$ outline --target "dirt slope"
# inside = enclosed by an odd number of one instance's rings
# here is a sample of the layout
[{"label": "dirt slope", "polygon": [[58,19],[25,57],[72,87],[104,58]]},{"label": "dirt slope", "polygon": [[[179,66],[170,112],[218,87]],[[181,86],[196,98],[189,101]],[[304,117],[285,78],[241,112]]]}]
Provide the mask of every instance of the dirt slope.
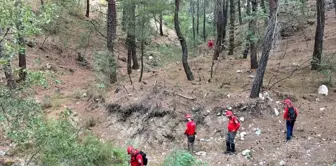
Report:
[{"label": "dirt slope", "polygon": [[[310,62],[306,60],[311,58],[314,41],[315,25],[306,28],[303,33],[299,33],[278,42],[277,50],[272,53],[266,74],[265,83],[266,88],[271,86],[274,82],[291,74],[296,67],[301,66],[291,77],[273,86],[271,90],[266,90],[274,101],[250,100],[248,97],[252,82],[251,75],[255,75],[255,71],[249,71],[249,61],[228,57],[217,62],[215,66],[215,77],[208,83],[211,60],[211,55],[205,54],[189,61],[196,80],[187,82],[182,66],[179,62],[145,73],[143,83],[136,82],[140,72],[134,71],[132,75],[134,84],[130,85],[128,78],[124,73],[126,64],[119,60],[119,83],[110,88],[108,93],[99,95],[93,92],[92,85],[95,79],[95,75],[92,69],[92,57],[97,45],[104,46],[102,42],[94,39],[90,44],[86,57],[90,64],[88,68],[79,65],[76,59],[78,51],[72,48],[67,50],[60,48],[57,37],[50,37],[44,46],[44,51],[36,47],[28,49],[28,64],[29,68],[46,70],[46,64],[52,64],[60,84],[52,84],[49,89],[36,89],[36,97],[39,102],[43,103],[46,96],[50,96],[52,100],[52,107],[47,109],[50,116],[55,117],[66,106],[78,113],[77,120],[81,125],[86,126],[92,121],[96,124],[89,128],[104,140],[112,141],[121,146],[132,144],[136,145],[148,153],[150,164],[154,166],[159,165],[167,154],[175,148],[184,148],[186,140],[183,135],[185,122],[182,116],[186,113],[192,112],[198,125],[198,131],[196,143],[196,152],[204,151],[207,155],[198,157],[213,166],[232,165],[278,165],[281,160],[285,161],[288,165],[325,165],[336,162],[336,137],[334,133],[336,112],[335,108],[336,88],[330,87],[328,96],[321,96],[317,94],[317,89],[325,79],[323,75],[309,69]],[[226,120],[218,106],[229,105],[234,106],[236,115],[244,118],[240,132],[247,132],[244,140],[237,139],[237,155],[229,156],[223,155],[224,145]],[[287,95],[295,101],[295,106],[299,107],[299,116],[294,130],[295,140],[285,144],[285,125],[282,119],[282,106],[275,102],[283,100]],[[336,40],[336,23],[333,11],[328,11],[327,16],[325,33],[324,54],[334,53]],[[246,159],[240,152],[246,149],[250,149],[254,160]],[[126,55],[124,44],[119,42],[117,51],[121,57]],[[174,37],[167,41],[162,36],[154,41],[175,43]],[[274,108],[279,108],[280,116],[274,116]],[[255,135],[255,128],[261,129],[261,135]],[[43,38],[37,40],[37,45],[41,45]],[[34,62],[40,57],[40,66]],[[268,81],[276,76],[276,80]]]}]

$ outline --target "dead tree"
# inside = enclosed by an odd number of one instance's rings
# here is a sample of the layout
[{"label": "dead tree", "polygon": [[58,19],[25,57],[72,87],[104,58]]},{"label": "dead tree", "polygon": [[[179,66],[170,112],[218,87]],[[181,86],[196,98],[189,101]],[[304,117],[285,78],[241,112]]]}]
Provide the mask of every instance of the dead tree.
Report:
[{"label": "dead tree", "polygon": [[317,70],[320,68],[321,62],[322,53],[323,47],[324,26],[325,26],[325,7],[324,0],[316,0],[317,14],[317,19],[315,37],[315,42],[314,47],[313,58],[311,62],[311,69],[313,70]]},{"label": "dead tree", "polygon": [[264,75],[266,69],[270,51],[272,48],[277,22],[278,2],[279,4],[278,0],[269,0],[269,19],[264,38],[263,45],[262,55],[259,64],[260,65],[257,70],[256,77],[255,77],[251,91],[250,98],[257,98],[262,87]]},{"label": "dead tree", "polygon": [[174,20],[174,24],[175,30],[181,45],[182,49],[182,62],[187,78],[189,81],[194,80],[194,77],[192,72],[188,64],[188,51],[186,41],[182,33],[181,32],[179,24],[179,14],[180,0],[175,0],[175,5]]}]

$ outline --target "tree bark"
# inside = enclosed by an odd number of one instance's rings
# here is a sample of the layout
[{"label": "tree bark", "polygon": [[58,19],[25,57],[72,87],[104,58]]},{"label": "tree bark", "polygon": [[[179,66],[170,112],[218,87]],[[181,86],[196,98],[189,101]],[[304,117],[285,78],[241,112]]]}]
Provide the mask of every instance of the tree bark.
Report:
[{"label": "tree bark", "polygon": [[137,56],[136,51],[136,36],[135,38],[136,30],[136,18],[135,13],[136,7],[135,3],[131,3],[130,11],[130,18],[129,22],[130,22],[128,29],[129,27],[130,40],[132,40],[128,43],[130,44],[129,47],[130,50],[132,55],[132,60],[133,62],[132,69],[139,69],[140,67],[139,65]]},{"label": "tree bark", "polygon": [[116,37],[116,7],[115,0],[108,0],[107,18],[107,47],[110,52],[113,52],[114,41]]},{"label": "tree bark", "polygon": [[175,30],[180,42],[182,49],[182,62],[187,78],[189,81],[194,80],[194,77],[192,72],[188,64],[188,51],[186,42],[184,37],[182,33],[181,32],[179,24],[179,12],[180,0],[175,0],[175,5],[174,20],[174,24]]},{"label": "tree bark", "polygon": [[257,21],[257,9],[258,5],[257,4],[257,0],[253,0],[251,1],[252,5],[252,17],[253,17],[251,21],[251,35],[253,38],[253,40],[250,40],[251,48],[251,59],[250,57],[251,65],[251,69],[256,69],[258,68],[257,53],[257,45],[256,47],[257,42],[256,39],[257,39],[256,35]]},{"label": "tree bark", "polygon": [[336,0],[333,0],[335,11],[335,15],[336,13]]},{"label": "tree bark", "polygon": [[[265,0],[261,0],[260,5],[265,15],[267,14],[266,5],[265,4]],[[264,22],[265,28],[268,24],[268,18],[266,18],[265,17]]]},{"label": "tree bark", "polygon": [[315,42],[314,47],[313,58],[311,62],[311,69],[313,70],[317,70],[319,69],[321,64],[321,60],[323,48],[323,38],[324,34],[325,18],[325,7],[324,0],[316,0],[317,14],[317,19],[315,37]]},{"label": "tree bark", "polygon": [[195,6],[193,0],[190,1],[190,6],[192,10],[192,27],[193,39],[193,43],[195,43],[195,37],[196,39],[195,35],[196,37],[195,22]]},{"label": "tree bark", "polygon": [[224,44],[226,41],[227,24],[228,22],[228,12],[229,0],[223,0],[223,29],[222,27],[223,32],[221,33],[223,33],[222,38],[223,36],[222,43],[222,50],[226,49],[225,48],[225,44]]},{"label": "tree bark", "polygon": [[260,91],[262,87],[264,75],[266,69],[270,51],[272,48],[274,37],[274,32],[276,28],[277,21],[278,3],[279,0],[269,0],[269,21],[266,30],[263,43],[263,47],[262,54],[259,65],[260,65],[257,70],[256,77],[255,77],[251,91],[250,98],[257,98],[259,95]]},{"label": "tree bark", "polygon": [[233,55],[234,51],[234,35],[235,31],[234,33],[235,27],[235,5],[234,0],[230,0],[230,29],[229,44],[229,53],[227,54],[232,55]]},{"label": "tree bark", "polygon": [[238,0],[238,10],[239,20],[239,24],[242,25],[242,21],[241,8],[241,0]]},{"label": "tree bark", "polygon": [[44,10],[44,0],[40,0],[42,10],[43,8]]},{"label": "tree bark", "polygon": [[[0,59],[4,58],[7,64],[3,64],[3,68],[7,82],[7,86],[11,89],[15,89],[17,88],[17,84],[14,78],[11,66],[11,63],[9,59],[5,59],[5,58],[9,58],[7,57],[5,57],[4,52],[3,45],[4,44],[0,43]],[[0,26],[0,36],[2,36],[2,30]]]},{"label": "tree bark", "polygon": [[132,72],[132,51],[131,47],[132,43],[132,38],[131,40],[132,36],[129,34],[127,34],[126,40],[126,44],[128,49],[126,50],[128,50],[127,53],[127,73],[129,76]]},{"label": "tree bark", "polygon": [[200,18],[199,9],[199,1],[201,0],[197,0],[197,7],[196,11],[197,9],[196,13],[197,17],[196,22],[196,32],[198,36],[199,34],[199,16]]},{"label": "tree bark", "polygon": [[[246,42],[244,51],[243,52],[243,58],[246,59],[248,55],[250,49],[251,39],[251,31],[252,21],[250,18],[248,25],[248,30],[246,38]],[[251,1],[249,0],[247,0],[246,13],[249,18],[251,15]]]},{"label": "tree bark", "polygon": [[[16,25],[17,31],[18,29],[17,35],[17,39],[19,47],[19,53],[18,51],[19,57],[19,69],[20,67],[19,74],[19,81],[25,81],[26,79],[27,74],[26,67],[26,49],[25,42],[23,34],[24,28],[22,24],[22,20],[20,19],[18,19]],[[22,3],[21,0],[17,0],[16,2],[16,6],[20,8]],[[22,17],[21,12],[19,17]]]},{"label": "tree bark", "polygon": [[110,54],[108,59],[111,66],[111,68],[115,68],[115,70],[110,71],[109,76],[111,85],[112,84],[117,82],[117,69],[116,71],[117,66],[113,63],[114,53],[114,41],[116,38],[116,26],[117,22],[116,17],[117,19],[116,12],[116,5],[115,0],[108,0],[107,19],[107,49],[109,50]]},{"label": "tree bark", "polygon": [[90,7],[90,0],[87,0],[86,7],[87,5],[86,10],[86,17],[90,18],[89,17]]},{"label": "tree bark", "polygon": [[161,36],[165,35],[163,33],[163,15],[161,10],[159,17],[159,21],[160,27],[159,26],[160,32],[160,36]]},{"label": "tree bark", "polygon": [[122,23],[121,21],[122,27],[122,29],[125,33],[127,30],[127,9],[125,4],[123,4],[122,11]]},{"label": "tree bark", "polygon": [[222,0],[217,0],[216,4],[217,8],[217,12],[216,16],[217,16],[216,22],[217,26],[217,36],[215,49],[213,57],[213,60],[217,60],[221,51],[222,42],[223,38],[223,13]]},{"label": "tree bark", "polygon": [[207,39],[206,34],[206,0],[203,0],[203,37],[205,43],[206,41],[206,37]]}]

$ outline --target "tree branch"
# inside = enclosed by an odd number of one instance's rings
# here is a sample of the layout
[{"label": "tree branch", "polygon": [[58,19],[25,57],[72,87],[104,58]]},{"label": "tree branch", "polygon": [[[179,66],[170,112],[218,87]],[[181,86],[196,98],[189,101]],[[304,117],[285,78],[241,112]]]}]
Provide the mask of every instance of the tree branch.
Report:
[{"label": "tree branch", "polygon": [[0,41],[1,44],[3,40],[4,40],[8,33],[10,29],[11,28],[7,28],[7,29],[3,37]]},{"label": "tree branch", "polygon": [[107,36],[100,32],[97,27],[95,23],[92,23],[94,22],[90,20],[86,20],[91,23],[96,31],[106,40],[107,38]]},{"label": "tree branch", "polygon": [[299,67],[295,68],[291,73],[290,75],[285,77],[281,79],[280,79],[271,85],[268,89],[269,90],[271,90],[271,88],[282,81],[283,81],[290,78],[295,72],[296,71],[302,68],[301,67],[302,66],[306,63],[312,60],[312,58],[311,58],[307,60],[300,65],[299,66]]}]

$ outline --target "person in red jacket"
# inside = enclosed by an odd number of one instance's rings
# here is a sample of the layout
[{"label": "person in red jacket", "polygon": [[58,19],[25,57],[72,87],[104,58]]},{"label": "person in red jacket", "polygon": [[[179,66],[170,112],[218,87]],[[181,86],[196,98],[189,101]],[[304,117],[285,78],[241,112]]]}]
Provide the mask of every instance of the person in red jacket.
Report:
[{"label": "person in red jacket", "polygon": [[196,132],[196,124],[192,119],[190,114],[187,114],[186,117],[188,121],[188,123],[186,125],[186,129],[184,133],[187,137],[188,141],[188,151],[191,153],[193,153],[194,148],[194,144]]},{"label": "person in red jacket", "polygon": [[214,44],[214,41],[213,40],[209,40],[208,43],[208,48],[212,49]]},{"label": "person in red jacket", "polygon": [[141,154],[139,153],[140,151],[136,149],[135,149],[131,146],[130,145],[127,149],[128,154],[131,155],[131,159],[130,162],[131,166],[144,166],[143,162],[143,158]]},{"label": "person in red jacket", "polygon": [[287,128],[286,135],[287,135],[286,140],[288,141],[292,138],[293,134],[293,130],[295,122],[296,122],[296,118],[298,114],[298,112],[297,108],[294,107],[291,100],[289,99],[288,99],[284,100],[285,109],[284,112],[284,118],[286,121],[286,130]]},{"label": "person in red jacket", "polygon": [[226,113],[226,117],[228,117],[228,131],[226,139],[226,146],[227,148],[225,152],[223,153],[228,154],[228,153],[230,154],[235,153],[235,144],[234,140],[237,132],[240,127],[240,123],[237,117],[233,116],[233,112],[232,112],[231,108],[227,108]]}]

